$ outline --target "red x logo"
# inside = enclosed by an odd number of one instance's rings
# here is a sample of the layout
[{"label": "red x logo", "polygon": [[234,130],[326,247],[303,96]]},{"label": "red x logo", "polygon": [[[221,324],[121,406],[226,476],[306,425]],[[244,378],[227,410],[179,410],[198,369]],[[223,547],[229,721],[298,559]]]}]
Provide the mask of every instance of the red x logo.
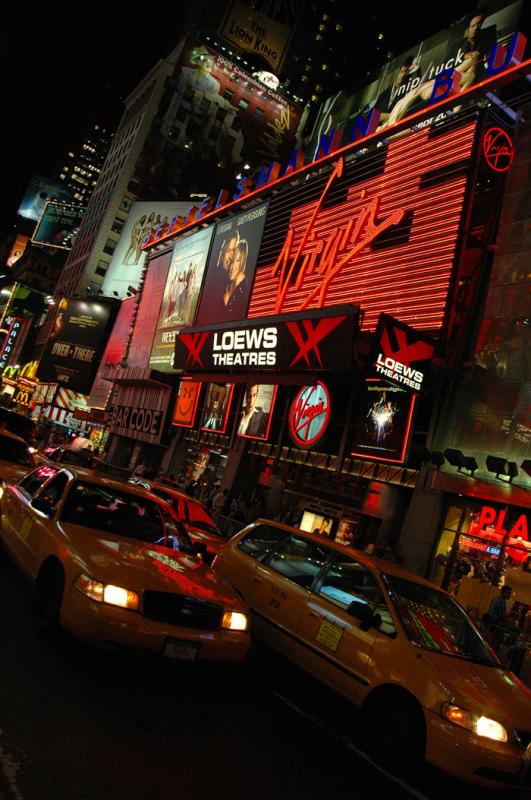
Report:
[{"label": "red x logo", "polygon": [[189,334],[184,333],[179,336],[179,341],[181,341],[188,350],[188,355],[186,361],[186,367],[192,366],[196,364],[202,367],[204,366],[200,357],[200,353],[208,337],[210,332],[206,331],[207,332]]},{"label": "red x logo", "polygon": [[301,331],[297,322],[288,322],[287,327],[299,348],[299,353],[291,362],[290,367],[294,366],[299,360],[304,359],[308,367],[311,368],[309,353],[313,351],[321,369],[323,366],[318,345],[328,334],[342,323],[346,319],[346,315],[341,317],[333,317],[321,319],[314,329],[312,321],[308,319],[302,320],[301,325],[303,330]]},{"label": "red x logo", "polygon": [[418,341],[412,344],[408,344],[406,332],[398,328],[394,328],[394,333],[398,348],[396,351],[391,344],[387,328],[384,329],[381,339],[381,344],[384,356],[391,357],[404,365],[409,366],[412,361],[414,362],[431,358],[434,351],[434,346],[422,341]]}]

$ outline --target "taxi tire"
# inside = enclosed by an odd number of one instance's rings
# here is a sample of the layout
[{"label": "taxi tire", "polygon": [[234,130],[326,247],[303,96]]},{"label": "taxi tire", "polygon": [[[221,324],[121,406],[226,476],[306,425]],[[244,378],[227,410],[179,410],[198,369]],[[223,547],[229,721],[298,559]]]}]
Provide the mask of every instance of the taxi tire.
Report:
[{"label": "taxi tire", "polygon": [[35,590],[33,620],[33,626],[40,638],[49,641],[56,641],[60,633],[60,612],[63,598],[65,579],[64,570],[58,562],[52,562],[42,568],[35,585]]},{"label": "taxi tire", "polygon": [[425,723],[422,711],[414,699],[409,697],[405,692],[390,691],[381,693],[368,703],[364,710],[363,719],[363,743],[377,763],[393,772],[407,772],[422,763],[425,752]]}]

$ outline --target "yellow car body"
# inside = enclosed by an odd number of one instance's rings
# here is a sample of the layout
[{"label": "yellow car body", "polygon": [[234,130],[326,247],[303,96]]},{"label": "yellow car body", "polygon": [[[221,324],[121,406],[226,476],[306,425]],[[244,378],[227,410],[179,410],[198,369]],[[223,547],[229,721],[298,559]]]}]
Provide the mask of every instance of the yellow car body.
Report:
[{"label": "yellow car body", "polygon": [[267,520],[258,520],[231,539],[212,564],[215,572],[234,586],[250,610],[253,633],[362,709],[363,744],[387,766],[399,768],[422,757],[453,776],[493,788],[531,786],[531,691],[513,674],[506,670],[462,609],[449,595],[433,584],[393,564],[370,556],[319,536]]},{"label": "yellow car body", "polygon": [[35,459],[28,445],[24,439],[12,433],[4,428],[0,427],[0,480],[9,481],[15,481],[21,479],[26,473],[34,468],[35,464]]},{"label": "yellow car body", "polygon": [[167,505],[146,491],[90,471],[43,464],[18,484],[8,483],[4,488],[0,533],[2,543],[15,562],[37,585],[37,627],[47,631],[56,622],[79,638],[95,645],[167,656],[186,661],[204,661],[236,664],[244,658],[250,644],[246,610],[238,596],[197,557],[187,536]]}]

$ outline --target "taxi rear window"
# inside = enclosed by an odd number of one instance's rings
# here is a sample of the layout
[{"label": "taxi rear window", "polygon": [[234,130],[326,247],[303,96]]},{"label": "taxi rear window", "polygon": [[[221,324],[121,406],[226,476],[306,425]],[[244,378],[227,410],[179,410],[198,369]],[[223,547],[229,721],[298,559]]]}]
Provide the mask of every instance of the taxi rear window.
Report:
[{"label": "taxi rear window", "polygon": [[272,550],[283,540],[290,536],[289,532],[277,527],[261,524],[254,528],[239,541],[238,548],[254,558],[259,559]]},{"label": "taxi rear window", "polygon": [[34,462],[27,446],[18,441],[2,435],[0,435],[0,458],[6,461],[30,467],[34,467]]}]

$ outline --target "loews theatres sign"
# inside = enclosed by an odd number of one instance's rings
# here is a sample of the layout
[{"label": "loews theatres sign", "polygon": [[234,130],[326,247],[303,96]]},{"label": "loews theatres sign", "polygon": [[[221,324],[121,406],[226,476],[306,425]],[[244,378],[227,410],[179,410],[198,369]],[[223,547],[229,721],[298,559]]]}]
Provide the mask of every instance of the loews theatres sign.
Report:
[{"label": "loews theatres sign", "polygon": [[359,313],[359,308],[352,306],[344,306],[299,314],[292,314],[258,320],[247,320],[234,324],[227,323],[216,327],[202,327],[183,329],[176,338],[174,368],[187,371],[224,371],[244,368],[282,371],[351,370],[354,356],[353,349]]}]

